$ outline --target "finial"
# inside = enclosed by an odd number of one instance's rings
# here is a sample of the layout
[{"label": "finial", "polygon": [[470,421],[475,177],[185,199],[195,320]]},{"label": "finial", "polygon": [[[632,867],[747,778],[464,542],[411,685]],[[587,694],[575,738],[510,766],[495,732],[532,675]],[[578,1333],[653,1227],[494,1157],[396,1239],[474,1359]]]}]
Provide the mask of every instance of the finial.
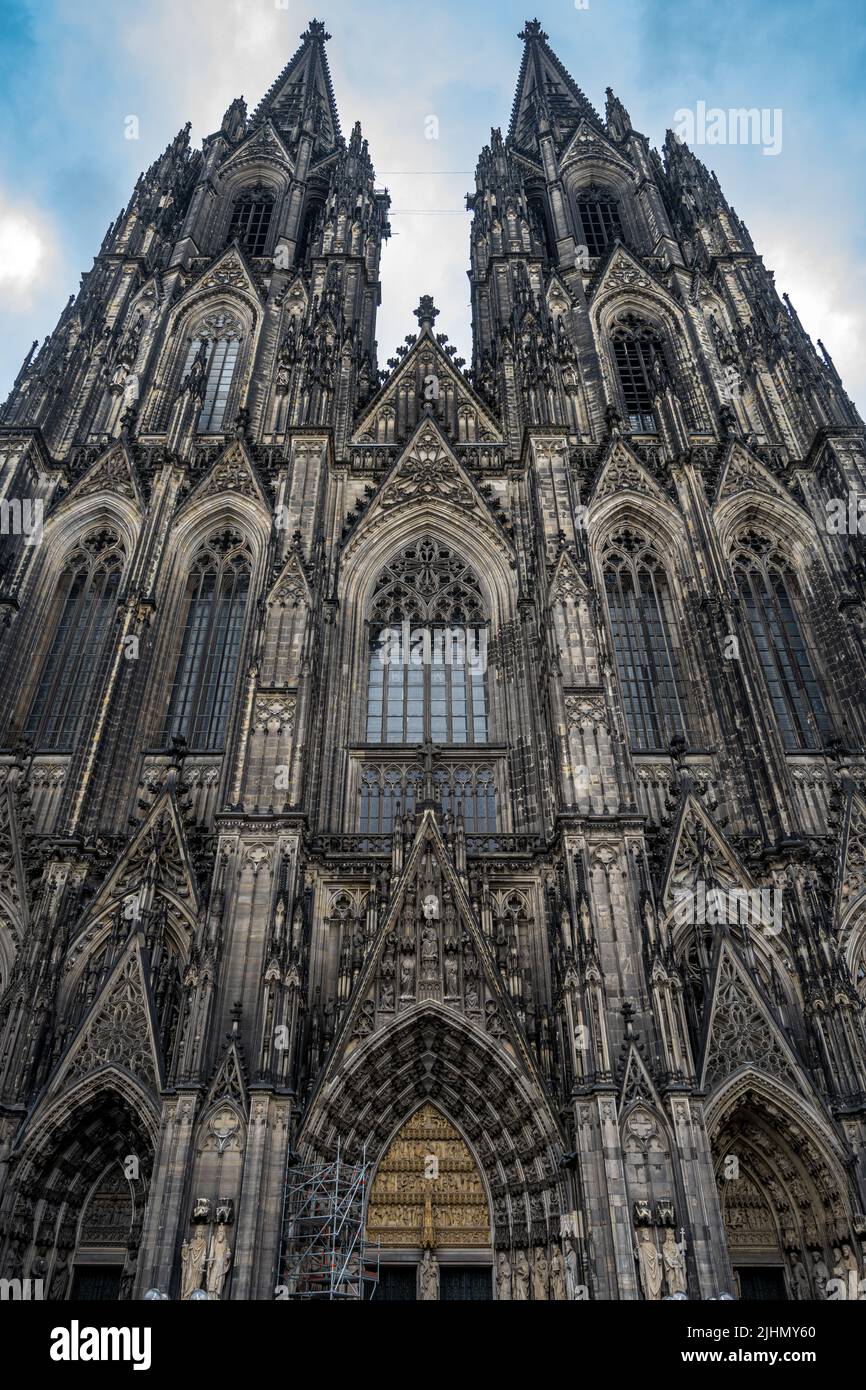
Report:
[{"label": "finial", "polygon": [[420,329],[428,328],[432,329],[435,320],[438,316],[440,311],[435,308],[432,296],[428,295],[422,295],[418,307],[414,312],[414,316],[418,319]]},{"label": "finial", "polygon": [[538,19],[533,19],[526,22],[522,31],[518,34],[518,38],[525,41],[535,38],[545,41],[549,38],[548,34],[544,32]]},{"label": "finial", "polygon": [[314,18],[309,22],[307,30],[300,37],[302,42],[308,40],[326,42],[332,37],[330,33],[326,32],[325,24]]}]

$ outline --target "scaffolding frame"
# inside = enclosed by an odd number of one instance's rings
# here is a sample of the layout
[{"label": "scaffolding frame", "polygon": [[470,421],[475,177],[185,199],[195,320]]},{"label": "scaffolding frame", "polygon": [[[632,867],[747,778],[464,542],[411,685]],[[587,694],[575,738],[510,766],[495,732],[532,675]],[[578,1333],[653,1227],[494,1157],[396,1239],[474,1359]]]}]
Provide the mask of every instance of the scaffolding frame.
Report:
[{"label": "scaffolding frame", "polygon": [[368,1249],[364,1233],[365,1202],[373,1167],[367,1159],[365,1145],[359,1163],[349,1163],[343,1160],[339,1143],[334,1160],[292,1165],[287,1172],[284,1239],[284,1284],[289,1299],[364,1300],[367,1285],[374,1290],[379,1278],[379,1244]]}]

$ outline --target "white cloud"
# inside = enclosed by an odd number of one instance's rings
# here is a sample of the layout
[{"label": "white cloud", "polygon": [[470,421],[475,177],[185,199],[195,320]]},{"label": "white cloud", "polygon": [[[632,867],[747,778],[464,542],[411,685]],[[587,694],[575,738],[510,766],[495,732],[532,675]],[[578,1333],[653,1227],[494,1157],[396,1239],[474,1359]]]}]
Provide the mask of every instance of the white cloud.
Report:
[{"label": "white cloud", "polygon": [[43,295],[46,278],[53,279],[52,263],[56,242],[54,231],[44,214],[25,204],[16,204],[0,190],[0,304],[6,313],[28,312],[33,306],[34,300]]}]

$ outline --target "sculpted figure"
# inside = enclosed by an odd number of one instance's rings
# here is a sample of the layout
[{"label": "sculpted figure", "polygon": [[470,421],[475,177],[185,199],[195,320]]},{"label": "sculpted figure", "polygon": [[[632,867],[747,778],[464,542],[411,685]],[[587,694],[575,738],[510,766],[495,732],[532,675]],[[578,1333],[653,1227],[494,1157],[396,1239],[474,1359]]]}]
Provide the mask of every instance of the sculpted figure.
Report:
[{"label": "sculpted figure", "polygon": [[792,1272],[797,1300],[802,1301],[808,1301],[811,1297],[808,1272],[800,1257],[799,1252],[795,1252],[795,1256],[792,1268]]},{"label": "sculpted figure", "polygon": [[847,1280],[847,1296],[849,1300],[860,1300],[860,1273],[857,1259],[850,1245],[846,1243],[842,1247],[842,1264]]},{"label": "sculpted figure", "polygon": [[438,1263],[431,1249],[425,1249],[419,1269],[419,1288],[421,1301],[435,1301],[439,1299],[439,1272]]},{"label": "sculpted figure", "polygon": [[669,1294],[686,1293],[687,1289],[687,1283],[685,1253],[685,1242],[677,1243],[673,1228],[667,1228],[662,1249],[662,1258],[664,1269],[664,1274]]},{"label": "sculpted figure", "polygon": [[638,1263],[641,1285],[645,1298],[649,1301],[656,1301],[660,1299],[663,1279],[662,1262],[650,1227],[642,1226],[637,1229],[637,1245],[635,1249],[635,1255]]},{"label": "sculpted figure", "polygon": [[537,1301],[548,1300],[549,1263],[545,1247],[539,1246],[534,1250],[531,1281],[533,1299]]},{"label": "sculpted figure", "polygon": [[512,1280],[510,1263],[507,1252],[499,1251],[497,1255],[496,1282],[498,1300],[510,1301],[512,1297]]},{"label": "sculpted figure", "polygon": [[812,1250],[813,1267],[812,1272],[816,1299],[823,1300],[827,1299],[827,1285],[829,1278],[829,1271],[820,1250]]},{"label": "sculpted figure", "polygon": [[518,1248],[514,1253],[512,1268],[512,1301],[526,1301],[529,1297],[529,1265],[526,1251]]},{"label": "sculpted figure", "polygon": [[217,1301],[221,1299],[223,1290],[231,1264],[232,1252],[227,1240],[226,1227],[222,1223],[216,1227],[211,1248],[206,1287],[210,1298]]},{"label": "sculpted figure", "polygon": [[568,1296],[567,1291],[566,1264],[560,1244],[553,1244],[550,1265],[550,1299],[556,1301],[566,1301]]},{"label": "sculpted figure", "polygon": [[181,1254],[182,1275],[181,1286],[181,1300],[188,1300],[191,1294],[201,1287],[206,1261],[207,1247],[203,1225],[197,1225],[192,1240],[183,1242]]}]

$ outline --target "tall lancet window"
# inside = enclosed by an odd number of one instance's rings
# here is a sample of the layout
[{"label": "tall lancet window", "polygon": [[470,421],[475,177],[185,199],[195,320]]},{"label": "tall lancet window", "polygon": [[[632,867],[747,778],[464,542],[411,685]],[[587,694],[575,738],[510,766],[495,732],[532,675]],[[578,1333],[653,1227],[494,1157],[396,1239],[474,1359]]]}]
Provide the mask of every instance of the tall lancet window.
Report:
[{"label": "tall lancet window", "polygon": [[618,201],[613,194],[602,188],[591,186],[578,191],[576,204],[583,241],[591,258],[604,255],[617,239],[623,239]]},{"label": "tall lancet window", "polygon": [[273,191],[259,184],[242,190],[234,202],[229,230],[229,243],[236,241],[250,257],[264,257],[274,205]]},{"label": "tall lancet window", "polygon": [[189,575],[181,618],[180,645],[168,713],[161,735],[166,745],[172,736],[181,735],[193,751],[220,751],[224,746],[239,661],[250,584],[251,556],[242,536],[231,529],[212,535],[196,556]]},{"label": "tall lancet window", "polygon": [[662,342],[656,330],[649,324],[631,314],[622,315],[612,333],[613,352],[623,400],[631,431],[637,433],[657,433],[657,424],[654,411],[654,399],[668,382],[668,369]]},{"label": "tall lancet window", "polygon": [[239,356],[242,333],[241,325],[233,315],[223,310],[210,315],[200,323],[195,335],[189,342],[182,380],[191,385],[201,402],[197,425],[198,430],[203,433],[219,433],[224,429],[230,394]]},{"label": "tall lancet window", "polygon": [[370,648],[366,732],[368,743],[417,744],[429,739],[444,744],[481,744],[488,740],[487,690],[486,686],[487,624],[479,582],[468,564],[449,547],[428,536],[400,551],[379,575],[370,609]]},{"label": "tall lancet window", "polygon": [[794,573],[768,537],[752,533],[741,538],[733,559],[738,590],[750,625],[752,636],[785,747],[789,750],[817,748],[833,733],[833,728],[817,678],[801,621],[804,606]]},{"label": "tall lancet window", "polygon": [[610,543],[604,558],[604,578],[616,662],[630,742],[633,750],[664,750],[675,736],[689,737],[678,630],[666,574],[649,543],[626,531]]},{"label": "tall lancet window", "polygon": [[68,751],[73,749],[82,726],[99,667],[99,660],[115,618],[124,557],[118,536],[109,529],[90,534],[78,544],[66,561],[56,596],[56,624],[52,641],[25,724],[25,733],[38,750]]}]

